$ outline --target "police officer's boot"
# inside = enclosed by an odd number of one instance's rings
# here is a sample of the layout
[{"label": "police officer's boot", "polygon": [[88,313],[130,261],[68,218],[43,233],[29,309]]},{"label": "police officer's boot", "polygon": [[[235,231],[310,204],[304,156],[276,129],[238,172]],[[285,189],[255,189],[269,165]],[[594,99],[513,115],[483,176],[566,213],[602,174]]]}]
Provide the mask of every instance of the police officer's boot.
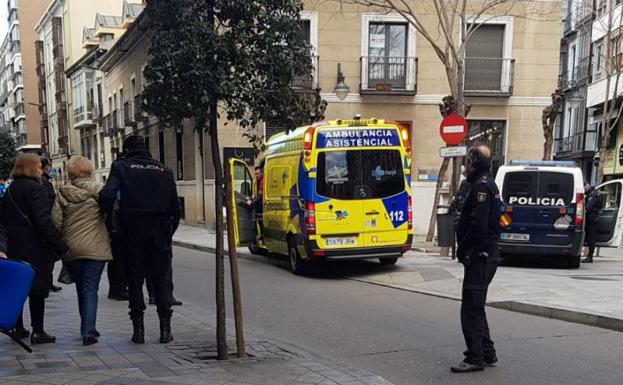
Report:
[{"label": "police officer's boot", "polygon": [[167,315],[159,315],[160,325],[160,343],[165,344],[169,343],[169,342],[173,341],[173,337],[171,331],[171,314]]},{"label": "police officer's boot", "polygon": [[145,341],[144,336],[144,315],[138,316],[132,316],[133,332],[132,336],[131,341],[136,344],[144,344]]}]

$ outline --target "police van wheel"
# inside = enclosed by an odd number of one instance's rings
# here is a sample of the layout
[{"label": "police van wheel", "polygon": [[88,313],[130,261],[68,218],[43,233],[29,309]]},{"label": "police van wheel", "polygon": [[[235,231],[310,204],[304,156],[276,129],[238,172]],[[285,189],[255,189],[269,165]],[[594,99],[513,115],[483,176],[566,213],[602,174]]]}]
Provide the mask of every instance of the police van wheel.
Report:
[{"label": "police van wheel", "polygon": [[568,267],[571,268],[575,269],[580,267],[581,263],[581,256],[574,256],[568,260]]},{"label": "police van wheel", "polygon": [[397,263],[398,257],[391,257],[389,258],[379,258],[379,261],[381,265],[393,265]]},{"label": "police van wheel", "polygon": [[292,240],[288,244],[288,257],[290,265],[290,269],[292,273],[297,274],[304,274],[305,270],[304,261],[302,261],[300,255],[296,246]]}]

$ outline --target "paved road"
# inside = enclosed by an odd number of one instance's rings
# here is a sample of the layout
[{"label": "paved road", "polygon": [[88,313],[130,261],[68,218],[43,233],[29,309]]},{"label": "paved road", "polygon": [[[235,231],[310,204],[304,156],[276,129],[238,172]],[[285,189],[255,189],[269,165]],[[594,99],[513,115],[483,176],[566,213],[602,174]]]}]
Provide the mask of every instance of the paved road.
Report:
[{"label": "paved road", "polygon": [[[462,358],[463,342],[458,319],[459,302],[343,279],[345,275],[362,273],[383,267],[371,262],[333,264],[325,275],[312,278],[294,276],[285,269],[283,263],[241,260],[240,264],[246,327],[260,333],[294,343],[324,357],[367,369],[397,384],[495,384],[530,385],[579,384],[621,385],[623,381],[620,358],[623,354],[623,333],[615,332],[494,309],[488,311],[493,337],[497,344],[500,364],[482,373],[459,375],[449,373],[449,366]],[[214,309],[214,260],[211,254],[176,247],[174,262],[175,296],[205,308]],[[233,317],[230,309],[227,317]]]}]

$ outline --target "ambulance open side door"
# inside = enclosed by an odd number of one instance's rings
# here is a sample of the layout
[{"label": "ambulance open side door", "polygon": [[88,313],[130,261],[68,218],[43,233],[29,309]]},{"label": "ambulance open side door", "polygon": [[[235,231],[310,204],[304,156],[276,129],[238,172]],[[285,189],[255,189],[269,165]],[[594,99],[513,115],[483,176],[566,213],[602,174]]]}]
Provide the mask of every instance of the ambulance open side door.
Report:
[{"label": "ambulance open side door", "polygon": [[596,187],[602,203],[602,208],[599,214],[599,223],[597,223],[597,246],[602,247],[610,247],[614,248],[621,247],[623,240],[623,179],[610,181]]},{"label": "ambulance open side door", "polygon": [[252,191],[253,180],[245,162],[235,158],[231,158],[228,165],[229,169],[229,183],[231,183],[231,195],[233,211],[234,227],[235,238],[237,246],[248,246],[256,240],[256,232],[255,213],[253,207],[250,207],[247,202],[252,199],[253,189]]}]

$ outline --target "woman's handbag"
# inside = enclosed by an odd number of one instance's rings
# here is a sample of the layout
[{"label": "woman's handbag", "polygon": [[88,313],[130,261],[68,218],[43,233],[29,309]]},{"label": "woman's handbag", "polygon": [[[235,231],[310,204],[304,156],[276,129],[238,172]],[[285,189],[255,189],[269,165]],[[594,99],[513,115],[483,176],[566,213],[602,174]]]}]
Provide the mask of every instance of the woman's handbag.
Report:
[{"label": "woman's handbag", "polygon": [[67,285],[73,284],[75,282],[74,281],[66,266],[66,265],[63,261],[62,268],[57,279],[57,282]]}]

